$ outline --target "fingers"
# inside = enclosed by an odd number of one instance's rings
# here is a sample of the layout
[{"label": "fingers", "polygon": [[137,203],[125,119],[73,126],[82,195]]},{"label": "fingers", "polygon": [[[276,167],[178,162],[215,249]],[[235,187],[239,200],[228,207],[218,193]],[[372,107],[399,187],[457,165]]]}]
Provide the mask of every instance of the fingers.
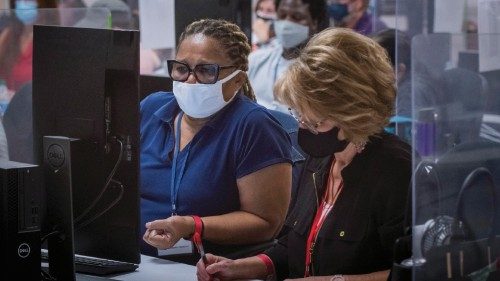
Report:
[{"label": "fingers", "polygon": [[215,274],[226,270],[227,272],[228,266],[228,261],[224,260],[222,261],[211,264],[206,267],[206,270],[208,274],[213,275]]},{"label": "fingers", "polygon": [[164,230],[151,229],[147,229],[144,235],[143,236],[144,241],[149,244],[155,247],[160,248],[169,248],[173,246],[177,241],[176,240],[171,233],[163,231]]},{"label": "fingers", "polygon": [[146,228],[149,229],[168,229],[170,224],[168,220],[169,219],[164,219],[160,220],[156,220],[149,222],[146,223]]},{"label": "fingers", "polygon": [[202,259],[200,259],[196,265],[197,269],[197,277],[199,281],[209,281],[211,280],[211,276],[208,273],[205,268],[206,265],[204,263]]},{"label": "fingers", "polygon": [[146,232],[142,238],[149,244],[154,246],[158,248],[170,248],[176,244],[182,237],[185,237],[192,233],[193,226],[194,222],[191,216],[172,216],[166,219],[156,220],[146,223]]},{"label": "fingers", "polygon": [[196,265],[197,269],[197,274],[198,280],[209,281],[214,281],[216,280],[230,278],[231,274],[229,266],[233,261],[229,259],[220,256],[216,256],[211,254],[207,254],[206,257],[207,261],[206,265],[201,258]]}]

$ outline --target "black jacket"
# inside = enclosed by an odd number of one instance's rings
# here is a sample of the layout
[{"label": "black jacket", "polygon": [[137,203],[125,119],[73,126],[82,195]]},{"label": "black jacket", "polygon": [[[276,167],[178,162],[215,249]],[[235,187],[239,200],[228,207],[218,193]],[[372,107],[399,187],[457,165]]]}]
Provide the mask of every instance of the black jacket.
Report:
[{"label": "black jacket", "polygon": [[[402,236],[406,202],[411,175],[411,150],[409,146],[394,135],[384,133],[371,138],[364,151],[356,156],[349,165],[342,170],[343,189],[338,199],[319,232],[312,258],[314,275],[320,276],[338,274],[363,274],[391,268],[394,242],[398,237]],[[317,207],[317,201],[321,201],[333,158],[310,158],[305,163],[296,197],[291,199],[293,206],[285,222],[286,234],[281,237],[277,245],[265,252],[273,261],[279,279],[303,277],[305,268],[305,248],[308,235]]]}]

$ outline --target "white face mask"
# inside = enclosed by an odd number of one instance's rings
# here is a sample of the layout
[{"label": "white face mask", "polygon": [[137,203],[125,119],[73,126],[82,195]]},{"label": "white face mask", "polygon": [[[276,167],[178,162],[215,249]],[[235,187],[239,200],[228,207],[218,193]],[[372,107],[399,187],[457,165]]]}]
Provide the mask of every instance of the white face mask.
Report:
[{"label": "white face mask", "polygon": [[231,98],[228,102],[224,101],[222,89],[222,85],[238,74],[242,70],[236,70],[225,78],[220,80],[213,84],[202,84],[198,83],[192,84],[183,82],[173,81],[173,93],[182,111],[190,117],[199,118],[206,118],[216,113],[228,104],[234,97],[236,93]]},{"label": "white face mask", "polygon": [[294,47],[307,40],[309,36],[309,27],[296,23],[286,20],[278,20],[274,22],[274,28],[276,36],[286,50]]}]

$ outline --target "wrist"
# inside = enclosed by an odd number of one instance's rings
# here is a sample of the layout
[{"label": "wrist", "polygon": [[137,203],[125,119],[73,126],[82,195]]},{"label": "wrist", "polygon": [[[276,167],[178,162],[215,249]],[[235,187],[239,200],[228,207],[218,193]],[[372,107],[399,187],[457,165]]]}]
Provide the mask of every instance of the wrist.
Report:
[{"label": "wrist", "polygon": [[191,240],[196,244],[201,245],[202,241],[204,226],[202,219],[199,216],[193,215],[191,216],[190,217],[190,221],[193,226],[191,229],[190,235],[187,239]]},{"label": "wrist", "polygon": [[183,237],[183,239],[190,240],[193,235],[195,232],[195,223],[192,217],[190,216],[178,216],[177,218],[182,226],[181,229],[181,237]]},{"label": "wrist", "polygon": [[256,257],[259,261],[261,265],[263,265],[265,269],[259,271],[266,273],[261,275],[261,276],[265,277],[265,280],[273,280],[273,278],[275,275],[275,270],[273,262],[270,258],[270,257],[265,254],[260,254],[256,256]]},{"label": "wrist", "polygon": [[247,258],[235,259],[233,263],[231,264],[232,268],[232,272],[237,273],[233,277],[236,279],[260,279],[267,280],[268,275],[267,272],[267,267],[261,259],[256,256],[252,256]]}]

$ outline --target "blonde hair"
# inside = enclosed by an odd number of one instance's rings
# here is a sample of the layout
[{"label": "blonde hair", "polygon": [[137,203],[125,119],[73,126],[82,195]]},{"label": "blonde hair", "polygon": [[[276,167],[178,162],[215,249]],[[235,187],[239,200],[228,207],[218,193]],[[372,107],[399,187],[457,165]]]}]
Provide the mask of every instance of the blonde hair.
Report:
[{"label": "blonde hair", "polygon": [[[243,31],[237,25],[222,19],[202,19],[192,23],[187,26],[180,36],[179,40],[179,44],[188,37],[197,34],[202,34],[212,38],[219,42],[224,49],[226,54],[238,68],[244,71],[248,71],[248,57],[251,50],[251,47],[247,37]],[[255,102],[256,99],[252,88],[247,76],[243,86],[243,94]]]},{"label": "blonde hair", "polygon": [[302,51],[299,57],[276,83],[274,89],[276,99],[285,104],[302,112],[306,109],[319,117],[329,119],[337,123],[343,131],[346,138],[353,143],[361,143],[367,141],[369,136],[379,133],[389,123],[389,119],[393,112],[396,93],[394,72],[384,49],[371,39],[348,29],[340,28],[329,28],[315,35]]}]

